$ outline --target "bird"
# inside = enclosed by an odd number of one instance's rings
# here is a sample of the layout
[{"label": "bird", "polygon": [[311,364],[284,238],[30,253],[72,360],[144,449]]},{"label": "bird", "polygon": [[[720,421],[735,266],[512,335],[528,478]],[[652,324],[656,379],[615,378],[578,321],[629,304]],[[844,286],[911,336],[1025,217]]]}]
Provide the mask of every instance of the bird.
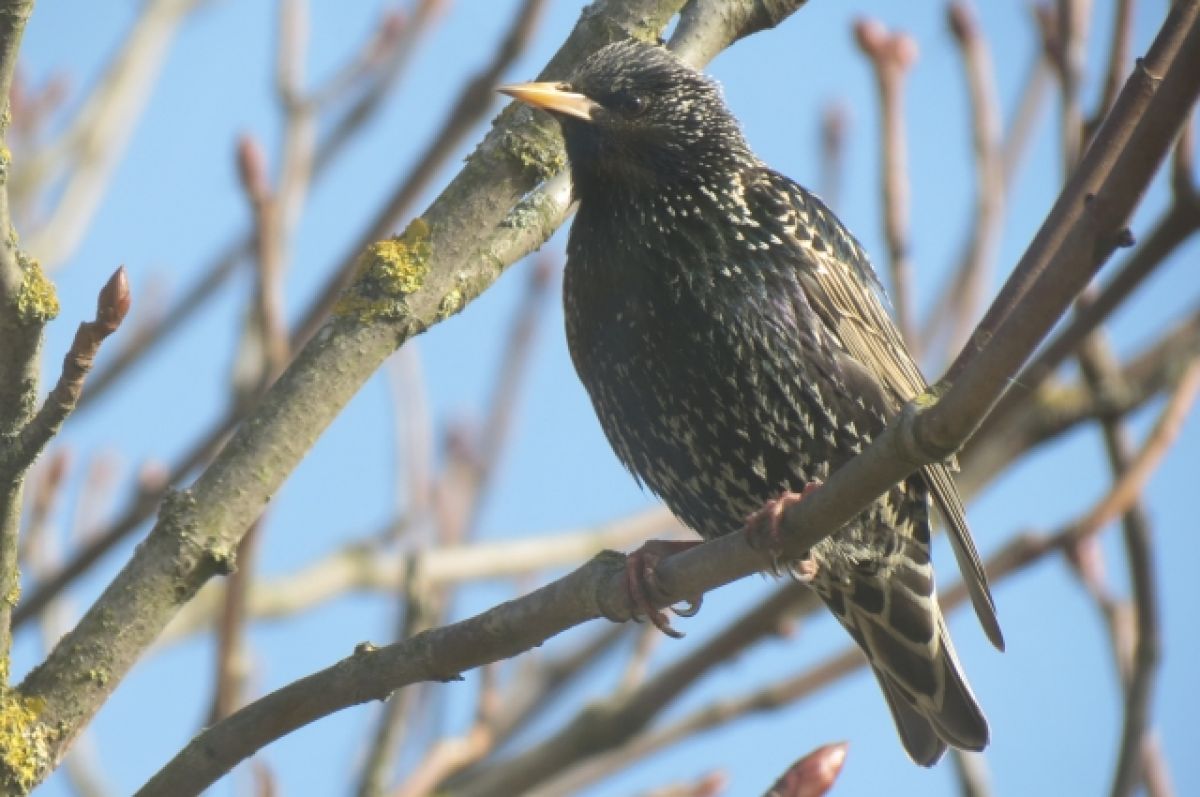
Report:
[{"label": "bird", "polygon": [[[562,80],[508,85],[499,90],[556,118],[561,129],[577,208],[569,235],[562,289],[570,356],[613,451],[638,482],[661,498],[678,518],[705,539],[746,531],[771,540],[782,508],[815,489],[881,432],[906,404],[928,387],[887,310],[886,297],[862,246],[818,196],[766,165],[752,150],[716,82],[661,46],[627,38],[598,49]],[[963,673],[938,603],[930,554],[933,509],[940,510],[978,618],[991,642],[1004,649],[994,603],[948,463],[936,463],[896,484],[857,517],[816,545],[788,569],[807,581],[866,655],[910,759],[932,767],[949,746],[981,751],[990,740],[987,720]],[[650,542],[630,569],[630,592],[654,622],[669,631],[666,620],[645,598],[654,565],[678,547]]]}]

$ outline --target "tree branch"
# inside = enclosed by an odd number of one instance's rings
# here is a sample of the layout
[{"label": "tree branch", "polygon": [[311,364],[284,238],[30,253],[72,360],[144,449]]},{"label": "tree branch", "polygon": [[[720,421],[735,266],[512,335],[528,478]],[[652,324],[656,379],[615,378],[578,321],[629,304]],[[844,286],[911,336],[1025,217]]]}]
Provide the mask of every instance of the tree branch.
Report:
[{"label": "tree branch", "polygon": [[855,24],[855,35],[860,48],[869,58],[876,78],[881,112],[880,139],[883,214],[892,296],[897,325],[903,338],[911,346],[917,345],[913,315],[912,270],[909,239],[910,191],[907,162],[905,124],[902,102],[904,79],[917,58],[916,41],[904,33],[889,34],[880,23],[870,20],[861,20]]},{"label": "tree branch", "polygon": [[[10,112],[10,99],[14,73],[25,25],[33,9],[33,0],[1,0],[0,5],[0,338],[5,342],[0,348],[0,450],[8,449],[29,421],[36,401],[38,381],[38,359],[44,325],[58,313],[58,302],[54,288],[36,261],[19,251],[10,218],[8,181],[11,164],[11,155],[6,144]],[[24,475],[24,467],[0,475],[0,699],[7,701],[13,609],[19,595],[18,544]]]}]

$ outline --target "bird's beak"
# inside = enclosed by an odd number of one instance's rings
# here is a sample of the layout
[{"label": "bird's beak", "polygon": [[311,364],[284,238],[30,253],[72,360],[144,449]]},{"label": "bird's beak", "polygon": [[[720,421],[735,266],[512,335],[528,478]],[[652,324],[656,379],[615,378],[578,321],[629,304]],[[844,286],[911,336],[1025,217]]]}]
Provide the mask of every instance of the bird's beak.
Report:
[{"label": "bird's beak", "polygon": [[531,106],[552,112],[578,118],[587,121],[593,121],[593,113],[600,105],[583,94],[568,91],[563,83],[553,82],[530,82],[501,86],[497,90]]}]

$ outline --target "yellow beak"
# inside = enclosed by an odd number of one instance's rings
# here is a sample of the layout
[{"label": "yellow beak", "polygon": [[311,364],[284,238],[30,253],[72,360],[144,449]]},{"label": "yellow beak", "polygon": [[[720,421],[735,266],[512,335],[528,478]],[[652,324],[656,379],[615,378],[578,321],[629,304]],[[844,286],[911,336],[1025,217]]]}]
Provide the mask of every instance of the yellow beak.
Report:
[{"label": "yellow beak", "polygon": [[501,86],[497,90],[531,106],[553,112],[578,118],[587,121],[592,121],[594,111],[599,108],[599,104],[582,94],[566,90],[565,84],[556,82],[531,82]]}]

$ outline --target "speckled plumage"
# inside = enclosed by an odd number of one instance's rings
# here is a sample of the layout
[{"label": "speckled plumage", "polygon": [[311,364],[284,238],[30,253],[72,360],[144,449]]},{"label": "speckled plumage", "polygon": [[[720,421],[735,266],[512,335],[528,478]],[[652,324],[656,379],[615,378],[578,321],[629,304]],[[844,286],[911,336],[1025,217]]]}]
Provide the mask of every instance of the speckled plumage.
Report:
[{"label": "speckled plumage", "polygon": [[[550,107],[562,124],[579,208],[570,235],[564,289],[570,353],[615,453],[640,482],[659,495],[679,518],[706,538],[737,532],[770,499],[823,479],[864,447],[925,384],[886,312],[866,254],[828,208],[805,189],[767,167],[752,153],[713,83],[659,47],[625,41],[600,50],[559,91],[573,98],[571,107]],[[960,670],[935,596],[929,549],[931,492],[950,523],[954,546],[981,620],[994,642],[1002,644],[990,597],[948,469],[939,465],[912,476],[810,552],[814,587],[870,658],[906,748],[915,761],[930,766],[949,745],[980,750],[988,741],[988,725]]]}]

